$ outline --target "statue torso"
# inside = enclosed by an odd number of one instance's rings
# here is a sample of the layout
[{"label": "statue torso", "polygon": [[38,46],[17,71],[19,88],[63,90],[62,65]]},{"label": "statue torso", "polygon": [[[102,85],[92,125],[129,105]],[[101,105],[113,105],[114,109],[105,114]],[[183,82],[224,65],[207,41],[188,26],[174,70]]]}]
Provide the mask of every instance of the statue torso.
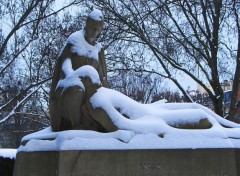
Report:
[{"label": "statue torso", "polygon": [[59,80],[65,78],[65,75],[62,70],[62,65],[65,60],[65,59],[70,58],[72,63],[72,69],[75,70],[85,65],[89,65],[93,67],[98,71],[100,79],[103,85],[103,86],[108,87],[108,84],[106,80],[106,65],[104,57],[104,52],[102,48],[101,44],[97,43],[94,47],[86,42],[84,38],[84,35],[83,31],[78,31],[74,33],[68,38],[68,39],[61,53],[57,63],[55,69],[52,82],[51,91],[51,97],[55,97],[55,91]]},{"label": "statue torso", "polygon": [[72,59],[72,66],[74,70],[75,70],[81,67],[82,66],[86,65],[90,65],[96,69],[97,71],[99,63],[97,60],[89,58],[85,56],[79,56],[78,54],[74,53],[72,55],[71,61]]}]

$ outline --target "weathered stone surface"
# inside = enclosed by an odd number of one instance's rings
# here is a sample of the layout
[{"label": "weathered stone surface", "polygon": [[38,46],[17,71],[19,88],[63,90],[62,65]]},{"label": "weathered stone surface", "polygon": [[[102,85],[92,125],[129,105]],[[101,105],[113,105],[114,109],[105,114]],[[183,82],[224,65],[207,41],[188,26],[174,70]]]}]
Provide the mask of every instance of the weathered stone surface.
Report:
[{"label": "weathered stone surface", "polygon": [[53,176],[57,175],[58,159],[58,153],[56,152],[31,152],[27,153],[22,152],[18,153],[17,152],[17,157],[15,162],[14,171],[13,175],[26,176]]},{"label": "weathered stone surface", "polygon": [[228,149],[195,149],[197,150],[188,149],[182,150],[130,150],[80,151],[43,152],[18,153],[14,172],[14,176],[94,176],[240,176],[240,150]]},{"label": "weathered stone surface", "polygon": [[0,176],[12,176],[13,172],[15,159],[0,157]]}]

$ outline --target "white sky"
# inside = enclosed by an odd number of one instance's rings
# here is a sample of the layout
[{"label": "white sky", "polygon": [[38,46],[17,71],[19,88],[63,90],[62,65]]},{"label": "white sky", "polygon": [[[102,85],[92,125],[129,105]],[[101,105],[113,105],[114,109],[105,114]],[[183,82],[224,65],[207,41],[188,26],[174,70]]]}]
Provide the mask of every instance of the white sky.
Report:
[{"label": "white sky", "polygon": [[[190,90],[197,90],[197,83],[188,76],[189,75],[183,74],[185,75],[181,75],[177,76],[177,79],[183,88],[186,90],[187,90],[189,86],[190,88]],[[167,81],[169,86],[170,90],[174,90],[173,91],[178,89],[176,85],[171,81]]]},{"label": "white sky", "polygon": [[[177,79],[178,79],[181,84],[184,88],[186,91],[190,86],[190,90],[195,90],[197,89],[197,85],[195,81],[194,81],[188,76],[184,74],[183,76],[183,73],[180,77],[180,74]],[[56,0],[54,7],[53,5],[53,10],[57,11],[58,10],[64,5],[68,4],[69,0],[58,0],[57,2]],[[167,80],[166,79],[167,84],[169,87],[169,89],[173,91],[178,90],[177,86],[171,81]],[[6,27],[3,27],[5,32],[4,33],[5,35],[10,31],[6,29],[9,29],[8,25],[4,23],[2,24]],[[78,7],[74,7],[73,9],[72,7],[70,11],[73,13],[75,13],[79,10]],[[19,65],[21,65],[20,63]]]}]

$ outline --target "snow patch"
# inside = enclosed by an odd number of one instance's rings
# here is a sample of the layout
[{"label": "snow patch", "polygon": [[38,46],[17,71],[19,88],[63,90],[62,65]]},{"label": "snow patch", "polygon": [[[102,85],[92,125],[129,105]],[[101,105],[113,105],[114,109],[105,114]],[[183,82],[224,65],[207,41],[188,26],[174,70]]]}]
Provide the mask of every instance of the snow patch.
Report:
[{"label": "snow patch", "polygon": [[0,149],[0,157],[13,159],[16,158],[17,149]]},{"label": "snow patch", "polygon": [[67,77],[73,74],[74,71],[72,67],[72,63],[70,58],[69,58],[65,59],[65,60],[62,65],[62,70],[66,76]]},{"label": "snow patch", "polygon": [[[98,148],[99,146],[103,149],[101,145],[104,143],[112,147],[116,146],[115,145],[108,143],[105,142],[108,141],[116,141],[113,143],[127,143],[131,140],[135,133],[131,131],[119,130],[114,132],[108,133],[102,133],[94,131],[88,130],[71,130],[60,132],[52,132],[50,127],[40,131],[26,136],[22,139],[22,143],[24,141],[28,141],[26,145],[19,148],[18,151],[52,151],[67,150],[71,149],[72,150],[87,149],[92,148],[88,145],[86,145],[86,143],[90,143],[95,144],[91,147]],[[85,143],[85,145],[81,145],[81,143]],[[99,144],[99,141],[103,141],[101,142]]]},{"label": "snow patch", "polygon": [[94,46],[89,44],[85,39],[84,37],[85,31],[83,28],[82,30],[75,32],[69,36],[69,37],[66,42],[72,45],[71,47],[71,51],[74,53],[78,54],[80,56],[84,56],[89,58],[94,59],[98,61],[98,55],[101,49],[102,49],[102,45],[100,43],[96,43]]},{"label": "snow patch", "polygon": [[101,11],[97,9],[94,9],[89,15],[90,18],[96,21],[102,21],[103,19],[103,15]]},{"label": "snow patch", "polygon": [[59,87],[64,87],[65,89],[69,87],[75,86],[79,86],[80,87],[84,90],[85,90],[85,88],[79,77],[75,77],[73,76],[71,77],[66,77],[65,79],[59,80],[58,85],[57,83],[56,89]]},{"label": "snow patch", "polygon": [[64,79],[60,80],[59,81],[56,88],[61,87],[67,88],[72,86],[76,86],[76,85],[80,87],[84,90],[85,90],[85,88],[81,80],[81,78],[89,78],[93,84],[97,84],[100,85],[101,83],[98,73],[95,68],[89,65],[86,65],[81,67],[76,70],[75,71],[71,69],[71,62],[70,58],[69,60],[67,59],[64,63],[62,68],[66,76]]}]

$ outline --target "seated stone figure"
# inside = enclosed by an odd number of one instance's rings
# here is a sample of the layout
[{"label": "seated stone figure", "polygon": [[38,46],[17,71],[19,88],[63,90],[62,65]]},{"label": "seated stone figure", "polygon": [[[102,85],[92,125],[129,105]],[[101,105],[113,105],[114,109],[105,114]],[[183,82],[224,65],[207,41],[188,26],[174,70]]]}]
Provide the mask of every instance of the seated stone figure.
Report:
[{"label": "seated stone figure", "polygon": [[[98,10],[94,10],[89,15],[86,22],[85,28],[72,34],[67,40],[58,60],[54,72],[50,93],[49,111],[52,130],[54,131],[58,131],[74,129],[84,129],[100,131],[115,131],[117,129],[106,115],[102,115],[102,118],[95,118],[90,114],[93,110],[89,104],[89,99],[100,86],[108,87],[106,67],[103,48],[96,40],[103,28],[104,22],[102,13]],[[66,81],[74,71],[86,65],[91,66],[97,70],[101,83],[92,83],[90,79],[86,76],[76,78]],[[102,110],[98,115],[105,114]],[[62,83],[65,79],[65,84]]]}]

